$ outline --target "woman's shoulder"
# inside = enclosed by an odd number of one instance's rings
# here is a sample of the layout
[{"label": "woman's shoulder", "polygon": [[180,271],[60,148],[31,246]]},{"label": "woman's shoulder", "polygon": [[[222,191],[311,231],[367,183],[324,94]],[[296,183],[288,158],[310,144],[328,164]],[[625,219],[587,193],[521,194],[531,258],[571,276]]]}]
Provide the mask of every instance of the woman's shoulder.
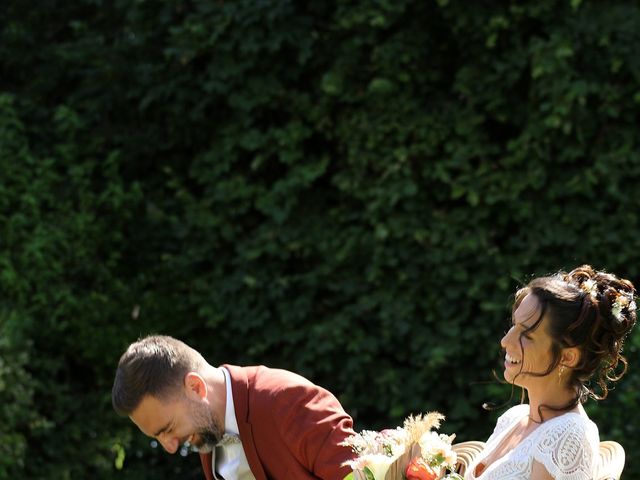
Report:
[{"label": "woman's shoulder", "polygon": [[551,431],[562,432],[566,432],[567,434],[585,436],[590,438],[599,437],[598,427],[585,413],[571,411],[560,415],[546,421],[542,424],[543,430],[545,430],[547,435]]},{"label": "woman's shoulder", "polygon": [[543,422],[538,433],[538,449],[542,452],[546,451],[551,452],[556,452],[569,449],[568,450],[573,452],[581,450],[593,453],[597,452],[599,440],[599,431],[596,425],[587,415],[576,412],[568,412]]},{"label": "woman's shoulder", "polygon": [[572,472],[572,478],[590,478],[591,473],[598,454],[599,435],[597,426],[586,415],[575,412],[567,412],[544,422],[538,430],[532,446],[533,458],[544,466],[549,473],[555,478],[564,478]]}]

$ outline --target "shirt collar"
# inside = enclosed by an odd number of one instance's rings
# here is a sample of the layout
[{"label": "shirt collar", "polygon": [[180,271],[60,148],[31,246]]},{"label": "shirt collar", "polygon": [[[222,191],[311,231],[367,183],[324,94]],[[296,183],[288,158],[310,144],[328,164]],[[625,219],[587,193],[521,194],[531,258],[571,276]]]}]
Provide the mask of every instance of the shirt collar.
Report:
[{"label": "shirt collar", "polygon": [[225,377],[226,393],[225,425],[224,424],[225,434],[239,436],[239,430],[236,417],[233,399],[230,375],[227,369],[223,367],[220,367]]}]

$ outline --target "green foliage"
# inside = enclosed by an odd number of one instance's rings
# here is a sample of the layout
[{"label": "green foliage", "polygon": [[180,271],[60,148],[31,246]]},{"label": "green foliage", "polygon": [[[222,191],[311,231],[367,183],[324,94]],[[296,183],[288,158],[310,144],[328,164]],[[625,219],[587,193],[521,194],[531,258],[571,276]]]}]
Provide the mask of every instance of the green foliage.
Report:
[{"label": "green foliage", "polygon": [[[26,353],[9,344],[9,338],[5,330],[0,340],[0,417],[3,422],[3,428],[0,432],[0,478],[13,478],[24,469],[27,456],[28,433],[31,428],[37,428],[39,423],[33,400],[32,378],[25,369],[28,359]],[[9,323],[9,319],[3,317],[2,321]]]},{"label": "green foliage", "polygon": [[[506,402],[511,392],[491,382],[513,290],[530,276],[589,262],[640,283],[636,182],[640,176],[638,136],[640,9],[634,2],[559,1],[511,2],[394,1],[346,2],[132,0],[24,3],[4,0],[0,30],[0,288],[0,441],[0,478],[200,478],[198,461],[167,458],[110,409],[110,386],[119,354],[138,335],[156,331],[179,336],[204,352],[212,363],[262,363],[294,369],[336,392],[360,429],[398,425],[407,414],[436,409],[448,415],[443,430],[457,433],[460,440],[487,438],[496,416],[480,409],[484,401]],[[637,332],[627,342],[629,373],[606,401],[589,407],[603,437],[619,440],[630,453],[640,448],[634,426],[640,376],[636,371],[640,338]],[[640,468],[629,461],[624,476],[638,476]]]}]

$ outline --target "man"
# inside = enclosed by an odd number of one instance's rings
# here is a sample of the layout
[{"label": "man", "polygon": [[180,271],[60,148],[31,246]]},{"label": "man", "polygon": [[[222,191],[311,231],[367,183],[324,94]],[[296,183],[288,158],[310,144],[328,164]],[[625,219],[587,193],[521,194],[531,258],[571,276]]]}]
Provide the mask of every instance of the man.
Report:
[{"label": "man", "polygon": [[330,392],[291,372],[262,366],[242,367],[227,365],[212,367],[198,352],[179,340],[166,336],[148,336],[130,345],[119,361],[112,392],[113,406],[118,413],[129,417],[143,433],[156,439],[168,453],[174,453],[183,445],[191,445],[199,451],[206,479],[243,480],[304,480],[311,479],[340,480],[351,470],[340,465],[354,457],[352,450],[339,444],[353,433],[352,420]]}]

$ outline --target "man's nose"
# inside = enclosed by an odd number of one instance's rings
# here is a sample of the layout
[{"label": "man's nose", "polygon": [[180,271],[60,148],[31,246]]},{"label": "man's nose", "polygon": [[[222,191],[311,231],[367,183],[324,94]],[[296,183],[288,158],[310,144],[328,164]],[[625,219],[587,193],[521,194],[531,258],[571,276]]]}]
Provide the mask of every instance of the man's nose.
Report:
[{"label": "man's nose", "polygon": [[179,446],[179,442],[177,438],[173,437],[173,438],[164,437],[166,438],[162,438],[158,439],[158,440],[166,452],[170,453],[171,454],[175,454],[177,451]]}]

